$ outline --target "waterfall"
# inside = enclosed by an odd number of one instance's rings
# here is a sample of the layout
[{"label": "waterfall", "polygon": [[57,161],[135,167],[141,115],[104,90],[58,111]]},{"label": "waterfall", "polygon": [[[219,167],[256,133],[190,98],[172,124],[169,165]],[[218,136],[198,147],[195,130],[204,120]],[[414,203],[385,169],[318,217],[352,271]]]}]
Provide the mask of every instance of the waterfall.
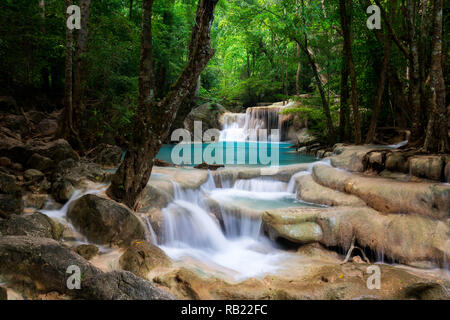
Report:
[{"label": "waterfall", "polygon": [[153,227],[152,227],[150,222],[148,218],[149,217],[145,217],[145,221],[148,229],[148,235],[146,235],[146,240],[151,243],[155,245],[157,245],[157,237],[155,232],[154,231]]},{"label": "waterfall", "polygon": [[220,141],[233,141],[242,142],[255,140],[259,140],[259,133],[261,129],[266,129],[269,136],[271,131],[277,128],[280,132],[280,140],[286,140],[289,116],[279,115],[287,107],[291,106],[293,104],[291,103],[285,106],[279,106],[275,105],[266,107],[257,107],[247,108],[246,113],[225,113],[222,118],[222,129],[220,139]]},{"label": "waterfall", "polygon": [[319,161],[313,162],[308,165],[308,169],[305,171],[301,171],[293,175],[290,180],[288,184],[287,189],[286,191],[290,193],[296,193],[297,186],[296,185],[296,181],[299,176],[308,175],[312,174],[313,168],[315,165],[320,164],[324,165],[331,166],[331,160],[329,159],[324,159]]},{"label": "waterfall", "polygon": [[[236,194],[244,193],[245,198],[252,199],[258,195],[263,199],[267,199],[267,195],[285,197],[286,183],[280,183],[269,180],[257,179],[250,181],[237,180],[231,188],[217,188],[211,173],[208,179],[198,190],[184,189],[178,184],[173,182],[174,188],[174,200],[167,207],[162,210],[163,216],[162,240],[161,247],[171,258],[176,260],[185,257],[192,257],[200,261],[231,270],[236,273],[235,278],[240,279],[256,276],[275,271],[279,268],[276,264],[285,254],[274,247],[272,243],[261,234],[260,230],[262,221],[260,216],[250,216],[243,214],[238,207],[228,208],[226,204],[233,203],[232,198],[228,199],[226,195],[230,193]],[[218,201],[220,212],[213,214],[208,202],[209,198]],[[225,185],[232,185],[224,181]]]}]

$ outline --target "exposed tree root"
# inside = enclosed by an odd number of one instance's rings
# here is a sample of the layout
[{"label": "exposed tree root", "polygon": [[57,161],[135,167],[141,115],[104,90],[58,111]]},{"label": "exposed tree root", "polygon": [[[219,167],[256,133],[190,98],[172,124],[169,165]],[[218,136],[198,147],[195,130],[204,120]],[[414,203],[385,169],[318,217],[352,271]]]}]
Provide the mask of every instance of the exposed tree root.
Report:
[{"label": "exposed tree root", "polygon": [[370,264],[370,260],[367,257],[362,249],[356,246],[355,245],[356,238],[357,237],[353,236],[352,242],[350,247],[344,260],[341,264],[344,264],[348,262],[354,249],[358,249],[362,254],[363,258],[366,263]]}]

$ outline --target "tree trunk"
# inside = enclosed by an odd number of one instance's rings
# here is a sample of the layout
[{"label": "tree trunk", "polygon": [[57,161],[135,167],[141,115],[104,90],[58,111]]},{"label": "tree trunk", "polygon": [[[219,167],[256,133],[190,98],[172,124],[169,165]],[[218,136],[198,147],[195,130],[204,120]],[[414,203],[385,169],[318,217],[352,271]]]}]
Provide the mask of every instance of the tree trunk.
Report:
[{"label": "tree trunk", "polygon": [[[41,70],[42,86],[42,88],[45,93],[48,93],[50,88],[49,75],[49,71],[47,63]],[[45,28],[46,20],[46,15],[45,0],[41,0],[39,1],[39,5],[41,12],[40,12],[42,19],[42,23],[41,30],[44,35],[46,34],[46,26]]]},{"label": "tree trunk", "polygon": [[442,30],[443,8],[443,0],[433,0],[433,21],[434,19],[432,46],[431,67],[431,81],[432,103],[432,109],[427,128],[426,137],[424,145],[424,150],[430,152],[437,152],[444,153],[449,150],[448,133],[448,113],[445,102],[445,87],[442,63]]},{"label": "tree trunk", "polygon": [[365,143],[369,144],[373,142],[375,137],[378,119],[379,113],[381,109],[382,99],[385,87],[387,72],[389,67],[390,59],[391,41],[390,37],[386,33],[384,44],[384,54],[381,72],[374,106],[371,121]]},{"label": "tree trunk", "polygon": [[[73,117],[72,119],[73,111],[72,99],[73,87],[73,77],[72,73],[73,63],[73,35],[72,30],[66,27],[66,38],[65,61],[65,86],[64,109],[64,120],[62,124],[59,129],[62,136],[66,138],[77,135],[73,128]],[[72,0],[65,0],[65,8],[69,7],[73,3]],[[70,16],[67,14],[66,19]]]},{"label": "tree trunk", "polygon": [[[345,53],[348,63],[349,70],[351,83],[351,97],[353,113],[354,129],[354,136],[356,144],[360,144],[362,141],[358,99],[358,93],[356,75],[355,71],[351,45],[352,41],[351,36],[351,19],[348,15],[346,0],[339,0],[341,21],[342,28],[344,39],[344,49]],[[352,1],[350,0],[348,8],[352,8]]]},{"label": "tree trunk", "polygon": [[300,53],[300,48],[298,44],[297,45],[297,52],[296,56],[298,61],[297,65],[296,80],[296,95],[300,95],[301,90],[300,85],[301,68]]},{"label": "tree trunk", "polygon": [[340,99],[340,121],[339,125],[340,139],[342,141],[346,141],[350,138],[348,133],[349,123],[349,113],[348,102],[349,96],[348,79],[349,75],[347,59],[344,57],[341,68],[341,76]]},{"label": "tree trunk", "polygon": [[329,144],[332,145],[335,143],[335,133],[330,110],[325,94],[323,87],[322,81],[318,71],[316,63],[313,57],[308,49],[308,44],[306,35],[304,35],[305,43],[301,43],[297,38],[294,39],[304,53],[307,57],[311,68],[313,72],[316,83],[318,87],[321,98],[323,109],[326,117],[328,130],[329,131],[328,140]]},{"label": "tree trunk", "polygon": [[412,107],[412,118],[411,139],[410,143],[414,144],[419,142],[423,137],[423,130],[421,118],[421,108],[420,85],[420,72],[419,61],[418,42],[415,23],[416,11],[415,0],[407,0],[406,5],[407,21],[410,44],[410,54],[411,58],[410,63],[410,88],[409,101]]},{"label": "tree trunk", "polygon": [[129,11],[129,19],[131,22],[132,18],[133,4],[133,0],[130,0]]},{"label": "tree trunk", "polygon": [[[82,118],[85,106],[83,101],[86,82],[85,66],[86,64],[86,55],[88,42],[90,6],[91,4],[91,0],[80,0],[81,24],[81,28],[78,32],[77,46],[74,59],[73,88],[73,120],[74,130],[79,134],[82,127]],[[84,154],[84,147],[81,139],[77,139],[79,150]]]},{"label": "tree trunk", "polygon": [[138,200],[150,177],[154,160],[163,142],[168,136],[170,127],[176,116],[179,107],[195,86],[197,79],[215,52],[211,49],[210,37],[210,31],[214,15],[214,10],[218,0],[199,0],[197,9],[196,22],[193,27],[191,41],[189,47],[189,59],[187,65],[176,82],[161,102],[154,102],[154,82],[152,68],[152,42],[151,21],[153,0],[143,0],[143,23],[141,39],[141,55],[139,85],[139,102],[134,125],[133,135],[124,160],[114,176],[107,192],[110,197],[125,204],[129,207],[134,209]]}]

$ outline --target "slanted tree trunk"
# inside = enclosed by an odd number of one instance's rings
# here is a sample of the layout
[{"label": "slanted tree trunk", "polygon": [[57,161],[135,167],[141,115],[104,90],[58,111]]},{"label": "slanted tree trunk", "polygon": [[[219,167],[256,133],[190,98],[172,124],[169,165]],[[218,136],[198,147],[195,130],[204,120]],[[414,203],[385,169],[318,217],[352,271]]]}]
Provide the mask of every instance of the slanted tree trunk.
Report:
[{"label": "slanted tree trunk", "polygon": [[445,101],[445,87],[442,63],[442,38],[443,0],[433,0],[433,18],[434,22],[433,29],[431,67],[431,82],[432,104],[432,108],[427,128],[424,146],[423,150],[430,152],[437,152],[444,153],[449,150],[448,133],[448,113]]},{"label": "slanted tree trunk", "polygon": [[318,71],[316,63],[313,57],[308,49],[308,43],[306,35],[304,35],[304,43],[300,42],[300,40],[296,38],[294,39],[299,45],[301,49],[308,59],[311,68],[313,72],[316,83],[318,87],[322,103],[322,105],[326,118],[327,122],[328,134],[328,141],[330,145],[335,144],[335,133],[330,110],[328,102],[325,95],[321,78]]},{"label": "slanted tree trunk", "polygon": [[214,10],[218,0],[199,0],[197,8],[196,21],[193,27],[191,40],[189,48],[189,57],[188,62],[177,81],[171,88],[166,96],[159,103],[154,100],[154,83],[152,65],[152,33],[151,29],[153,0],[143,0],[143,19],[139,84],[139,99],[132,137],[125,158],[114,176],[107,192],[110,197],[125,204],[129,207],[134,209],[137,202],[150,177],[154,160],[163,142],[167,138],[172,123],[176,116],[179,107],[191,91],[202,71],[214,54],[210,41],[210,31],[214,15]]},{"label": "slanted tree trunk", "polygon": [[[358,99],[358,95],[357,82],[351,46],[352,42],[351,33],[351,19],[347,10],[347,0],[339,0],[341,22],[344,39],[344,47],[345,55],[348,61],[348,65],[349,69],[351,84],[351,97],[353,114],[354,128],[354,136],[356,144],[360,144],[362,141]],[[352,8],[352,0],[348,1],[348,8]]]},{"label": "slanted tree trunk", "polygon": [[379,114],[381,109],[382,99],[385,87],[386,78],[388,71],[390,60],[391,41],[390,37],[386,33],[384,44],[384,54],[378,87],[374,106],[371,120],[366,139],[365,143],[369,144],[373,142],[375,137],[378,119]]},{"label": "slanted tree trunk", "polygon": [[[327,123],[328,133],[328,144],[333,145],[336,141],[335,133],[330,110],[329,105],[324,92],[322,79],[319,73],[318,66],[315,61],[313,53],[308,46],[308,38],[306,33],[299,34],[297,33],[291,36],[292,40],[294,40],[299,46],[301,50],[306,56],[312,71],[319,91],[322,103],[323,110],[325,114]],[[301,18],[304,25],[306,24],[305,20],[301,13],[304,12],[304,1],[302,0],[301,5],[302,11],[298,14]]]}]

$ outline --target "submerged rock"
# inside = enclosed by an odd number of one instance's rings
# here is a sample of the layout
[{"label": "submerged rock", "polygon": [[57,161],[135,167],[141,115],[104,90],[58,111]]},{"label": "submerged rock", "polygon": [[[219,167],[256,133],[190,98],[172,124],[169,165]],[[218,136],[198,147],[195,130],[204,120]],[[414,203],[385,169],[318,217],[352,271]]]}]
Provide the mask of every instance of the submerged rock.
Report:
[{"label": "submerged rock", "polygon": [[148,273],[152,270],[157,267],[169,267],[171,264],[171,260],[161,249],[156,246],[145,241],[137,240],[132,242],[125,252],[120,258],[119,262],[122,269],[129,271],[142,278],[147,278]]},{"label": "submerged rock", "polygon": [[72,203],[68,211],[67,216],[77,229],[78,229],[87,237],[89,241],[100,244],[108,244],[125,245],[136,239],[145,239],[145,230],[143,225],[140,220],[136,217],[132,211],[116,202],[111,200],[98,197],[94,195],[86,195]]}]

